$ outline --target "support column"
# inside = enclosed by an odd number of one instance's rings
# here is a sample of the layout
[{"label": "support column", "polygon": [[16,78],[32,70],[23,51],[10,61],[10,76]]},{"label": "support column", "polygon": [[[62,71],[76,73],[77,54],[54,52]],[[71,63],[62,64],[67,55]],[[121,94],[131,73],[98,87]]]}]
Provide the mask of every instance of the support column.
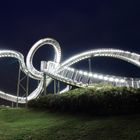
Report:
[{"label": "support column", "polygon": [[60,91],[60,81],[58,81],[57,86],[57,90],[58,90],[57,92],[59,95]]},{"label": "support column", "polygon": [[56,80],[54,78],[54,94],[56,94]]},{"label": "support column", "polygon": [[28,99],[27,99],[29,92],[29,76],[27,72],[26,86],[26,109],[27,107]]},{"label": "support column", "polygon": [[131,83],[132,81],[131,85],[134,89],[134,80],[135,79],[131,78]]},{"label": "support column", "polygon": [[92,70],[91,67],[91,58],[89,58],[88,61],[89,68],[89,72],[93,71]]},{"label": "support column", "polygon": [[46,94],[46,74],[44,72],[44,86],[43,84],[44,90],[44,97]]},{"label": "support column", "polygon": [[14,102],[12,100],[12,104],[11,105],[13,109],[14,107]]},{"label": "support column", "polygon": [[21,72],[20,67],[19,65],[18,77],[17,88],[17,99],[16,106],[18,109],[18,103],[19,93],[20,81],[20,76]]}]

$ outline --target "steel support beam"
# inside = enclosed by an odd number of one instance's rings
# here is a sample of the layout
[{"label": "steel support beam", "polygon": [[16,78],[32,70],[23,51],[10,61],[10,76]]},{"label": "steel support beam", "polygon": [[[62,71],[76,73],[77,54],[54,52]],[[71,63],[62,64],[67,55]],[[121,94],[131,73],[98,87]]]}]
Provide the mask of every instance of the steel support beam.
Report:
[{"label": "steel support beam", "polygon": [[91,67],[91,58],[89,58],[88,61],[89,68],[89,72],[93,71],[92,70]]},{"label": "steel support beam", "polygon": [[26,106],[27,108],[28,99],[27,98],[29,94],[29,74],[27,72],[26,85]]},{"label": "steel support beam", "polygon": [[58,81],[57,84],[57,92],[59,95],[60,91],[60,81]]},{"label": "steel support beam", "polygon": [[19,99],[19,95],[20,83],[20,77],[21,73],[20,66],[19,64],[18,76],[17,87],[17,97],[16,106],[18,109],[18,99],[19,101],[18,97]]},{"label": "steel support beam", "polygon": [[54,94],[56,94],[56,80],[54,78]]},{"label": "steel support beam", "polygon": [[44,95],[45,97],[47,93],[46,86],[46,74],[45,73],[43,74],[44,78],[44,85],[43,83],[44,91]]}]

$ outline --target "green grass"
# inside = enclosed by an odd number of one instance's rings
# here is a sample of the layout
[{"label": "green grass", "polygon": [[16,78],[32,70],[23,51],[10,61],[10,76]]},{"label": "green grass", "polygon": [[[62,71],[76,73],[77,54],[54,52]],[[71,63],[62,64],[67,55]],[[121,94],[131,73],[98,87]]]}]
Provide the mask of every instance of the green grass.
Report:
[{"label": "green grass", "polygon": [[35,111],[24,109],[23,109],[0,108],[0,140],[55,140],[140,140],[140,115],[119,116],[109,117],[106,116],[102,117],[97,117],[81,115],[74,115],[57,113],[53,113],[42,111]]}]

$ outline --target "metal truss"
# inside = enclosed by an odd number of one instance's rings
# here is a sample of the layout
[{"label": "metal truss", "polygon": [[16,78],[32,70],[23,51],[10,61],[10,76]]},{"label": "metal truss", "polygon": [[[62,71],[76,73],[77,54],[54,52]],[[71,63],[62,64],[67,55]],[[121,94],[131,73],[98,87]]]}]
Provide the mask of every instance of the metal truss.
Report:
[{"label": "metal truss", "polygon": [[[24,57],[22,54],[16,51],[10,50],[0,50],[0,57],[7,57],[14,58],[18,60],[20,66],[20,70],[33,79],[38,80],[40,81],[36,89],[31,93],[28,96],[24,97],[15,96],[9,93],[6,93],[2,91],[0,91],[0,98],[2,98],[13,102],[24,103],[25,103],[30,100],[38,97],[42,92],[46,90],[45,88],[49,85],[52,80],[56,80],[61,81],[69,85],[73,85],[79,87],[89,87],[94,85],[94,83],[110,83],[114,85],[115,86],[125,86],[129,87],[140,88],[140,78],[125,77],[112,75],[107,75],[99,73],[91,72],[91,65],[89,65],[89,71],[83,71],[72,68],[72,65],[79,62],[80,61],[85,59],[89,59],[89,64],[90,62],[90,58],[95,57],[111,57],[132,63],[132,64],[137,66],[140,67],[140,55],[135,53],[133,53],[126,51],[115,49],[107,48],[109,49],[95,49],[81,53],[78,54],[71,57],[65,61],[61,63],[60,64],[61,58],[61,49],[59,43],[55,40],[50,38],[46,38],[40,40],[32,46],[27,55],[26,59],[26,63],[25,65]],[[44,62],[43,60],[41,63],[41,71],[38,71],[33,65],[33,57],[37,50],[45,44],[48,44],[54,48],[55,52],[53,61]],[[70,88],[68,85],[64,90],[60,91],[59,92],[59,93],[63,93],[65,91],[69,90]],[[17,87],[17,94],[18,92],[18,85]],[[56,90],[54,87],[54,91],[56,92]]]}]

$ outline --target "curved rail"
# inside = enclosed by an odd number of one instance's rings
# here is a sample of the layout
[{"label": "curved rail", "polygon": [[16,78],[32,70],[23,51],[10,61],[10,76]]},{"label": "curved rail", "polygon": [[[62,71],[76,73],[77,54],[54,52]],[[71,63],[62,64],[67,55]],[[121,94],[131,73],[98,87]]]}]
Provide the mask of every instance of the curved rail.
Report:
[{"label": "curved rail", "polygon": [[[80,87],[91,86],[95,83],[103,82],[108,83],[110,83],[116,86],[124,86],[131,87],[140,88],[140,79],[138,78],[133,78],[125,77],[110,75],[106,75],[98,73],[93,73],[85,71],[77,70],[72,68],[72,65],[82,60],[93,57],[101,57],[103,56],[108,57],[112,57],[126,61],[140,67],[140,55],[138,54],[116,49],[96,49],[78,54],[71,57],[65,61],[60,64],[61,56],[61,49],[59,43],[55,40],[50,38],[46,38],[40,40],[32,46],[27,55],[26,60],[26,65],[24,61],[24,56],[20,53],[16,51],[8,50],[1,50],[0,53],[0,57],[9,57],[17,59],[19,63],[20,67],[20,68],[24,73],[29,75],[32,78],[36,80],[40,80],[40,82],[38,86],[27,98],[23,97],[18,97],[14,95],[0,91],[0,98],[15,102],[18,100],[19,103],[26,103],[26,98],[28,101],[35,98],[39,96],[39,95],[43,90],[43,86],[44,80],[43,73],[45,72],[47,76],[46,77],[46,85],[47,87],[50,83],[52,79],[51,78],[67,83],[69,85],[74,85]],[[54,59],[53,61],[45,62],[41,71],[38,71],[33,65],[33,57],[37,50],[45,44],[51,45],[54,48],[55,52]],[[68,86],[64,91],[68,90],[69,88]]]},{"label": "curved rail", "polygon": [[35,43],[29,51],[27,55],[26,61],[27,69],[28,69],[30,74],[36,79],[38,80],[39,78],[39,80],[42,79],[43,75],[43,72],[38,71],[33,65],[33,57],[36,51],[41,47],[46,44],[50,45],[54,48],[55,52],[54,58],[54,62],[59,63],[60,63],[61,57],[61,49],[59,44],[56,40],[49,38],[45,38],[47,39],[42,39]]},{"label": "curved rail", "polygon": [[[0,58],[8,57],[17,59],[19,63],[20,67],[21,70],[27,75],[29,72],[27,68],[26,67],[24,60],[24,56],[20,53],[16,51],[6,50],[1,50],[0,53]],[[18,99],[19,103],[26,103],[26,98],[24,97],[18,97],[14,95],[1,91],[0,92],[0,98],[1,98],[11,101],[16,102]],[[27,100],[30,100],[37,97],[42,90],[43,88],[43,80],[44,79],[40,80],[40,82],[38,86],[27,98]],[[29,75],[31,78],[35,78],[33,76]]]},{"label": "curved rail", "polygon": [[[55,53],[54,62],[55,62],[59,63],[61,58],[61,50],[59,44],[56,40],[50,38],[46,38],[46,39],[39,40],[38,42],[34,44],[32,48],[30,50],[27,56],[26,60],[27,68],[24,61],[24,56],[20,53],[16,51],[8,50],[1,50],[0,53],[0,57],[11,57],[17,59],[19,63],[20,67],[21,70],[27,75],[34,79],[39,80],[40,80],[40,82],[36,89],[26,98],[24,97],[18,97],[2,91],[0,91],[0,98],[2,98],[10,101],[17,102],[17,99],[19,103],[26,103],[26,99],[28,101],[35,98],[39,96],[39,95],[43,90],[43,73],[35,69],[32,62],[33,61],[33,57],[36,51],[42,46],[46,44],[53,45],[51,46],[55,49]],[[51,80],[51,78],[47,76],[46,77],[46,86],[48,86],[50,84]]]}]

